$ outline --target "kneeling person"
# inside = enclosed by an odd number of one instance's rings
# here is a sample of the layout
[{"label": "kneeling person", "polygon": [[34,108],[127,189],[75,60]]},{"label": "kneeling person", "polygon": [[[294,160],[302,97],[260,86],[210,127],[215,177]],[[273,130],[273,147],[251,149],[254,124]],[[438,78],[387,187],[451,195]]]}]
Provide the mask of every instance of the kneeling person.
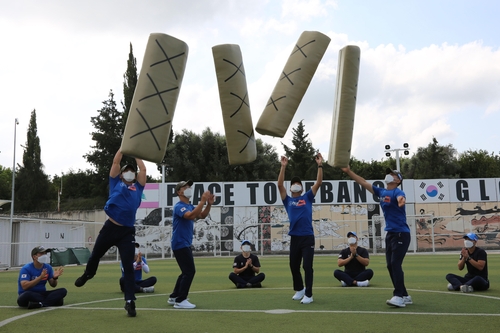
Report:
[{"label": "kneeling person", "polygon": [[229,279],[235,284],[237,288],[241,288],[250,287],[259,288],[261,287],[261,283],[265,278],[265,274],[260,272],[260,264],[259,260],[257,256],[251,253],[251,244],[249,240],[244,240],[241,246],[242,254],[235,257],[233,265],[233,272],[229,274]]},{"label": "kneeling person", "polygon": [[369,281],[373,276],[373,271],[365,267],[369,265],[369,256],[368,251],[364,248],[357,245],[358,238],[355,232],[350,231],[347,235],[348,239],[349,247],[342,250],[338,258],[338,266],[340,267],[345,266],[345,272],[338,269],[334,271],[334,277],[340,281],[343,287],[350,286],[366,287],[369,285]]}]

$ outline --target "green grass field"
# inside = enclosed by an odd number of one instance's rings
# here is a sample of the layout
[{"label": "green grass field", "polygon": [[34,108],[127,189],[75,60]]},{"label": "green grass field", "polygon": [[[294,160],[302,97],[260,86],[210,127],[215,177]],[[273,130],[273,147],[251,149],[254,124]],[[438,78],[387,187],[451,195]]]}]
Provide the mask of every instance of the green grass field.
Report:
[{"label": "green grass field", "polygon": [[376,272],[368,288],[342,288],[333,275],[337,259],[336,255],[316,255],[314,265],[314,300],[313,304],[303,305],[291,299],[293,294],[287,256],[261,256],[262,271],[267,275],[262,289],[236,289],[227,277],[232,270],[233,257],[205,257],[196,259],[197,272],[189,296],[191,302],[198,306],[193,310],[177,310],[167,304],[167,299],[180,272],[174,259],[150,260],[151,274],[159,278],[154,293],[137,295],[137,318],[128,318],[123,307],[123,295],[119,289],[120,268],[118,263],[105,263],[100,266],[96,276],[81,288],[76,288],[73,283],[83,270],[82,266],[66,267],[64,274],[59,280],[59,286],[69,290],[63,307],[29,310],[16,307],[18,270],[0,272],[0,332],[174,332],[406,332],[497,332],[500,322],[500,254],[488,254],[490,291],[467,294],[447,291],[445,276],[449,272],[463,274],[457,268],[458,253],[452,255],[410,254],[405,258],[404,266],[406,285],[415,303],[404,308],[389,307],[384,302],[392,296],[392,287],[385,265],[385,256],[371,256],[370,267]]}]

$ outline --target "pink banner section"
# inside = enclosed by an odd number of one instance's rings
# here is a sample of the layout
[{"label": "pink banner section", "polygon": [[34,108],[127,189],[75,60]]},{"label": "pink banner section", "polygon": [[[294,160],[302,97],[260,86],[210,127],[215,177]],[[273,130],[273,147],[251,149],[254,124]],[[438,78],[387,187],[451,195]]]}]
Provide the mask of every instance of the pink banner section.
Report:
[{"label": "pink banner section", "polygon": [[142,202],[139,208],[159,208],[159,202]]},{"label": "pink banner section", "polygon": [[159,208],[159,188],[160,184],[158,183],[147,183],[144,190],[141,204],[139,208]]}]

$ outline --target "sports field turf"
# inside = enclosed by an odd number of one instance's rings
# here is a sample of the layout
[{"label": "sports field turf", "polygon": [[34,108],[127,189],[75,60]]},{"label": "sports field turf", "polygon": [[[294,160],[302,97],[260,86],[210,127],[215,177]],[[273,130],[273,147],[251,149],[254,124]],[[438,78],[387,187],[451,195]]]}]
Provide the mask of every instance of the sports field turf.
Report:
[{"label": "sports field turf", "polygon": [[180,272],[174,259],[148,260],[152,274],[158,278],[154,294],[137,294],[137,318],[128,318],[123,307],[123,295],[119,289],[120,268],[118,263],[102,263],[96,276],[81,288],[76,288],[73,283],[83,271],[83,266],[68,266],[59,280],[59,286],[69,290],[63,307],[29,310],[16,307],[18,269],[0,272],[0,332],[62,332],[305,332],[498,332],[500,325],[500,254],[488,254],[490,290],[468,294],[447,291],[445,275],[449,273],[465,274],[457,269],[458,252],[453,254],[408,254],[404,263],[406,286],[415,303],[404,308],[389,307],[384,302],[392,296],[392,287],[385,265],[385,256],[372,254],[370,265],[375,274],[369,287],[342,288],[333,275],[337,260],[337,255],[316,255],[314,263],[314,303],[305,305],[291,299],[293,294],[287,256],[260,256],[262,271],[267,275],[261,289],[236,289],[227,277],[232,270],[233,257],[204,257],[195,259],[197,271],[189,297],[191,302],[198,306],[192,310],[178,310],[167,304],[167,299]]}]

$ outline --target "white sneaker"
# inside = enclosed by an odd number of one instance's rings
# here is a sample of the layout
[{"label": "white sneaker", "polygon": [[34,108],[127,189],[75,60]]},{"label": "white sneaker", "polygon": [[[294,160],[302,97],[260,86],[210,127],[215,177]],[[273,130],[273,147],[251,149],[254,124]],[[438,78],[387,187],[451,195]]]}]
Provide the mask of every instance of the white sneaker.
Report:
[{"label": "white sneaker", "polygon": [[191,303],[186,299],[179,303],[176,302],[174,305],[174,308],[179,309],[193,309],[197,306]]},{"label": "white sneaker", "polygon": [[305,293],[305,287],[304,289],[300,291],[296,291],[296,292],[292,298],[294,300],[300,300],[304,297]]},{"label": "white sneaker", "polygon": [[347,284],[343,281],[341,279],[340,283],[341,281],[341,286],[343,287],[347,287]]},{"label": "white sneaker", "polygon": [[154,286],[149,286],[151,287],[143,287],[142,290],[143,293],[153,293],[154,291]]},{"label": "white sneaker", "polygon": [[412,298],[409,294],[408,296],[403,296],[403,301],[405,305],[409,305],[413,304]]},{"label": "white sneaker", "polygon": [[310,297],[304,296],[301,301],[300,303],[303,304],[309,304],[313,302],[313,298],[312,296]]},{"label": "white sneaker", "polygon": [[450,282],[447,287],[448,290],[450,291],[454,291],[455,290],[452,284]]},{"label": "white sneaker", "polygon": [[366,281],[357,281],[357,286],[360,287],[368,287],[369,285],[369,280],[364,280]]},{"label": "white sneaker", "polygon": [[175,303],[176,299],[176,298],[169,297],[167,303],[170,305],[174,305],[176,302]]},{"label": "white sneaker", "polygon": [[397,307],[404,307],[406,306],[402,297],[397,296],[393,296],[391,299],[386,301],[386,304]]},{"label": "white sneaker", "polygon": [[473,292],[473,287],[470,285],[462,285],[460,288],[460,290],[464,293],[469,293]]}]

